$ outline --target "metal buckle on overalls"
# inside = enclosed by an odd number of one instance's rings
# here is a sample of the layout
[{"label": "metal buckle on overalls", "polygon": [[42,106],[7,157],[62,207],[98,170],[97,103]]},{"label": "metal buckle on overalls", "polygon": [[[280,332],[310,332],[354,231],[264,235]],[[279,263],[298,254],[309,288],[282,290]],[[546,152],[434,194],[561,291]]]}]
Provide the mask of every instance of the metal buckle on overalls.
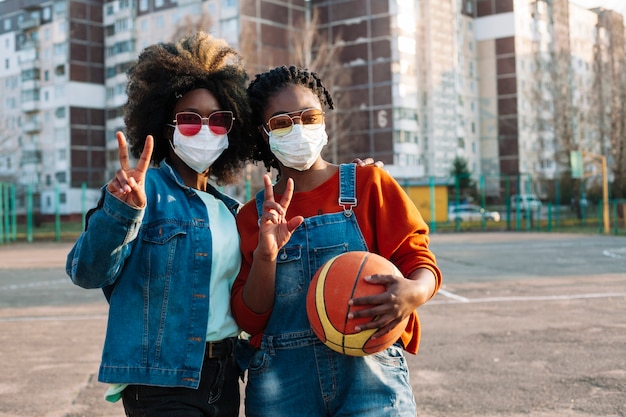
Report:
[{"label": "metal buckle on overalls", "polygon": [[338,200],[338,204],[343,207],[345,217],[350,217],[353,213],[353,209],[357,204],[357,199],[355,198],[341,198],[341,196]]}]

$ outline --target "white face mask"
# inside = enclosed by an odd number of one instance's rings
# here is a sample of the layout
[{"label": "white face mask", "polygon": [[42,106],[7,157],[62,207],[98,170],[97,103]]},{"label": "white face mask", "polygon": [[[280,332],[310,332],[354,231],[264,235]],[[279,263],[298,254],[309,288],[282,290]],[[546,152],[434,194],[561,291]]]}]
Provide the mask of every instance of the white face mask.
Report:
[{"label": "white face mask", "polygon": [[175,128],[172,147],[175,154],[191,168],[196,172],[201,173],[205,172],[228,147],[228,135],[216,135],[212,133],[207,125],[202,125],[199,133],[193,136],[185,136],[180,132],[178,127]]},{"label": "white face mask", "polygon": [[294,124],[291,131],[283,136],[276,136],[269,132],[269,143],[270,149],[275,156],[284,166],[301,171],[309,169],[317,159],[321,153],[323,147],[327,144],[328,138],[325,128],[325,123],[316,129],[306,129],[300,124]]}]

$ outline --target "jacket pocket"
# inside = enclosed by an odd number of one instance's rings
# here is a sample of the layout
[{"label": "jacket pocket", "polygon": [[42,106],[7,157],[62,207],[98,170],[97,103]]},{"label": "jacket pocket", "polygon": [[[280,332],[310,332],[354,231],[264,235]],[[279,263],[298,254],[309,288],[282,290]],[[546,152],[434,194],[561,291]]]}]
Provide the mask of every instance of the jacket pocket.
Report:
[{"label": "jacket pocket", "polygon": [[144,270],[146,276],[152,279],[162,279],[170,275],[174,266],[175,259],[175,255],[179,238],[185,236],[186,232],[183,228],[176,224],[165,223],[153,226],[146,227],[142,235],[143,247]]}]

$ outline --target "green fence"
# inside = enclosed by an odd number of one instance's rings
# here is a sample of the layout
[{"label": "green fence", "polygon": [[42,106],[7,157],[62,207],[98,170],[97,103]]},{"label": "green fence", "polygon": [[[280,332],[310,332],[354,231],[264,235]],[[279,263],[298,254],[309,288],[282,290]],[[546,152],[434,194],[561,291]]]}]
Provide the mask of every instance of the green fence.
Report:
[{"label": "green fence", "polygon": [[49,212],[42,212],[41,208],[37,203],[37,193],[32,186],[17,186],[13,184],[0,182],[0,245],[20,241],[30,242],[37,241],[60,241],[64,239],[75,239],[84,228],[85,216],[88,208],[85,199],[86,185],[82,187],[83,195],[80,213],[61,213],[60,192],[57,186],[53,192],[53,210]]},{"label": "green fence", "polygon": [[[584,182],[570,180],[565,182],[554,180],[539,187],[529,176],[518,176],[480,177],[476,183],[468,183],[467,176],[458,176],[449,180],[448,207],[468,205],[475,205],[485,210],[482,218],[467,221],[456,218],[451,214],[445,219],[430,219],[432,228],[438,231],[496,230],[589,233],[621,235],[626,234],[625,218],[626,208],[626,199],[609,199],[605,201],[601,192],[592,189],[588,190]],[[520,195],[540,195],[540,206],[525,207],[512,203],[519,200],[513,196]],[[499,221],[490,220],[487,213],[495,211],[501,216]],[[536,190],[541,189],[541,193]]]},{"label": "green fence", "polygon": [[[516,231],[523,232],[534,231],[626,235],[625,217],[626,209],[626,199],[608,199],[608,214],[604,213],[604,203],[602,199],[587,198],[584,192],[574,194],[563,190],[558,182],[554,183],[549,197],[543,197],[541,207],[528,210],[511,204],[511,198],[519,189],[528,194],[535,194],[533,185],[529,179],[522,177],[500,178],[481,177],[473,187],[462,188],[464,178],[443,179],[434,177],[420,183],[427,188],[422,198],[431,200],[420,204],[426,204],[433,216],[426,219],[433,233],[475,231]],[[94,204],[87,202],[86,188],[83,184],[80,203],[74,204],[76,213],[61,213],[61,194],[58,189],[54,189],[53,210],[43,213],[36,193],[32,187],[0,182],[0,245],[18,242],[75,240],[84,228],[86,211]],[[491,220],[485,215],[469,220],[458,219],[446,214],[450,206],[472,204],[489,211],[496,211],[499,215],[499,221]],[[444,204],[434,198],[436,185],[441,186],[442,182],[449,184],[445,209],[436,205]]]}]

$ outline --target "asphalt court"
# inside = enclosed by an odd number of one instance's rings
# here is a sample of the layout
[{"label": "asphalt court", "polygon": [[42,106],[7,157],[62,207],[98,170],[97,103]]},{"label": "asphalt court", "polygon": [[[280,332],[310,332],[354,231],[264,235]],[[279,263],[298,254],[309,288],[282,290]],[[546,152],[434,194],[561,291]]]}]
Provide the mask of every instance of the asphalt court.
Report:
[{"label": "asphalt court", "polygon": [[[626,416],[626,237],[515,232],[492,233],[432,234],[431,245],[444,275],[444,284],[439,294],[419,310],[422,326],[422,342],[418,356],[407,355],[419,416]],[[83,290],[72,285],[64,272],[65,257],[72,243],[17,243],[0,246],[0,369],[0,416],[99,417],[120,416],[124,414],[120,404],[108,404],[101,397],[107,387],[95,381],[106,325],[106,306],[98,290]]]}]

